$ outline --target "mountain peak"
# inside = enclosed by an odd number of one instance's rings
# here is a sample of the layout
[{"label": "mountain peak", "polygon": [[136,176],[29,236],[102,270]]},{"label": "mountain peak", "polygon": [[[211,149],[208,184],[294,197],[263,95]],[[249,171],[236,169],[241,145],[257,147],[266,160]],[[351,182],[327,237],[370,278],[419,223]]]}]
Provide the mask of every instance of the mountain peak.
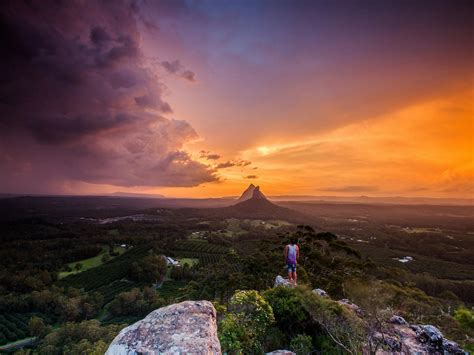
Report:
[{"label": "mountain peak", "polygon": [[237,202],[240,202],[245,201],[252,198],[254,193],[255,187],[256,189],[255,185],[251,184],[250,184],[246,190],[244,191],[240,197]]},{"label": "mountain peak", "polygon": [[253,199],[267,199],[265,195],[260,191],[260,187],[258,186],[254,188],[252,196]]}]

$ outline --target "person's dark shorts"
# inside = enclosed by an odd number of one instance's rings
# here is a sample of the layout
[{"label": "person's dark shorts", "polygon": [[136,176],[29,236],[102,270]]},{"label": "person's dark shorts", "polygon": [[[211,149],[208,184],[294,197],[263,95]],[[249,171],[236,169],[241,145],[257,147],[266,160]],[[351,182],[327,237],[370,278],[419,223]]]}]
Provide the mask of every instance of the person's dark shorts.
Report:
[{"label": "person's dark shorts", "polygon": [[287,264],[288,273],[289,272],[296,272],[296,264]]}]

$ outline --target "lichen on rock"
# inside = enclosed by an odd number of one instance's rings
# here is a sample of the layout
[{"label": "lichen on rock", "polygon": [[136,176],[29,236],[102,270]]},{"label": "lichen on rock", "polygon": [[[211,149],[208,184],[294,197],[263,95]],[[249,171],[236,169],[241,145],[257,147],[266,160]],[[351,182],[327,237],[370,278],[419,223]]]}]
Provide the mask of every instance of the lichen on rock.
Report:
[{"label": "lichen on rock", "polygon": [[186,301],[155,310],[141,320],[123,329],[112,342],[105,355],[163,354],[221,354],[221,348],[217,335],[216,310],[210,301]]}]

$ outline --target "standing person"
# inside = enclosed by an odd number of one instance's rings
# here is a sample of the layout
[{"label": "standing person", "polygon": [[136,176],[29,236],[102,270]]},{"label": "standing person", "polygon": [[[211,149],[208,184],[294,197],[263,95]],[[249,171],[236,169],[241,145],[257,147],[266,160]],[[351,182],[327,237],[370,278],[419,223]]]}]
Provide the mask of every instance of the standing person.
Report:
[{"label": "standing person", "polygon": [[285,258],[285,261],[287,265],[289,279],[291,287],[296,287],[297,280],[297,276],[296,271],[297,260],[299,256],[299,248],[296,242],[296,238],[291,236],[290,243],[285,248],[284,254]]}]

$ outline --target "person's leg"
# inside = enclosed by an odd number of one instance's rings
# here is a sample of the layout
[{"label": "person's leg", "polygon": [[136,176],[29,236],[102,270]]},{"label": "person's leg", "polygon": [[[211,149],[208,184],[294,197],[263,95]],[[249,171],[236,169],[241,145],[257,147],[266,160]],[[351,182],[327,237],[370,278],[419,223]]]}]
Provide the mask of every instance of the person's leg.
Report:
[{"label": "person's leg", "polygon": [[297,283],[297,277],[296,268],[293,273],[294,286],[296,287]]},{"label": "person's leg", "polygon": [[290,282],[290,286],[293,287],[297,286],[296,285],[295,272],[296,271],[295,266],[296,265],[292,264],[288,266]]}]

